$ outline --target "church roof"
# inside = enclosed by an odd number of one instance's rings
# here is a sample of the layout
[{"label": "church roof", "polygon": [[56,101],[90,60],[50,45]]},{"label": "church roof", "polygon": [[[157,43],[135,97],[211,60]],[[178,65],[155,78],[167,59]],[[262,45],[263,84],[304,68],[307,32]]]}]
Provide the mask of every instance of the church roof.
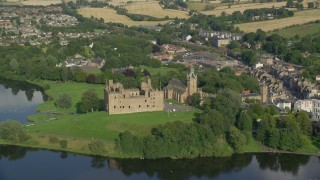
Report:
[{"label": "church roof", "polygon": [[180,80],[174,78],[170,80],[169,83],[165,89],[171,89],[177,92],[182,94],[183,93],[186,91],[187,86],[180,81]]}]

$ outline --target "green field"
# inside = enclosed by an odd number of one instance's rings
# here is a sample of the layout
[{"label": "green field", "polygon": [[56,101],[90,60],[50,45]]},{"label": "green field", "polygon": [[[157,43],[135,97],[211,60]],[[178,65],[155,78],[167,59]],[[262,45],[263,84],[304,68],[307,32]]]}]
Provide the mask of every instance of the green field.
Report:
[{"label": "green field", "polygon": [[141,69],[144,69],[150,72],[151,75],[156,75],[158,74],[165,75],[169,72],[172,71],[177,72],[177,69],[173,68],[166,67],[154,68],[149,67],[145,66],[140,66]]},{"label": "green field", "polygon": [[[81,100],[82,94],[88,90],[92,89],[93,90],[98,94],[99,98],[104,99],[104,92],[103,94],[104,85],[100,85],[83,83],[68,82],[66,83],[54,82],[48,81],[48,83],[46,83],[50,85],[50,89],[46,91],[46,95],[50,96],[49,101],[46,102],[38,106],[38,111],[43,112],[58,112],[71,113],[76,112],[76,104]],[[54,101],[61,93],[65,93],[69,94],[72,98],[72,107],[68,109],[63,109],[55,107],[54,102]]]},{"label": "green field", "polygon": [[[81,83],[72,83],[74,82],[61,83],[48,81],[47,83],[51,88],[45,92],[50,98],[50,100],[40,105],[37,109],[41,112],[56,112],[59,114],[36,114],[28,117],[29,120],[35,124],[31,126],[27,126],[27,129],[31,132],[36,132],[42,134],[46,134],[82,138],[88,138],[109,139],[107,140],[114,139],[121,132],[128,130],[137,135],[145,135],[149,133],[151,129],[157,125],[166,123],[167,122],[178,121],[191,122],[194,117],[194,112],[174,112],[168,113],[163,111],[159,112],[149,112],[128,114],[116,115],[109,115],[105,112],[96,112],[85,114],[79,114],[81,115],[74,114],[76,111],[76,105],[81,99],[83,93],[88,90],[92,89],[96,91],[100,99],[104,99],[104,95],[103,91],[104,85],[100,85]],[[64,109],[55,107],[54,102],[60,93],[68,93],[72,98],[72,107],[68,109]],[[160,69],[152,68],[150,73],[159,71],[164,72],[162,68]],[[38,83],[44,84],[44,80]],[[172,68],[163,68],[167,70]]]},{"label": "green field", "polygon": [[320,32],[320,23],[314,23],[312,24],[308,24],[296,26],[291,27],[271,32],[270,34],[278,34],[286,38],[291,38],[297,35],[300,35],[298,36],[303,37],[307,35],[318,33]]},{"label": "green field", "polygon": [[[195,117],[195,112],[171,112],[169,113],[161,111],[159,112],[148,112],[128,114],[114,115],[109,115],[105,112],[95,112],[86,114],[78,115],[65,114],[61,115],[35,115],[30,118],[39,120],[34,125],[30,125],[26,127],[28,131],[32,133],[36,133],[48,135],[52,135],[69,137],[86,138],[90,138],[105,140],[113,140],[117,137],[119,133],[128,130],[134,134],[139,135],[145,135],[150,134],[151,129],[157,125],[167,123],[165,122],[181,121],[190,123]],[[56,120],[45,121],[50,119],[54,119]]]}]

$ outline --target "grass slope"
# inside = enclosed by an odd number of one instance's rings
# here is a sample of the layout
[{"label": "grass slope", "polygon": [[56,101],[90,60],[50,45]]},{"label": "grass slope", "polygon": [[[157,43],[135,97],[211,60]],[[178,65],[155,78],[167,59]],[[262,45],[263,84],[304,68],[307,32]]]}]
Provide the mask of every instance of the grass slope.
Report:
[{"label": "grass slope", "polygon": [[[47,85],[48,84],[50,85],[50,89],[46,91],[46,95],[50,96],[50,100],[38,106],[38,111],[43,112],[58,112],[71,113],[76,112],[76,105],[81,99],[83,93],[90,89],[95,90],[99,97],[99,98],[104,99],[104,95],[103,93],[104,89],[104,85],[89,84],[83,83],[78,83],[70,82],[64,83],[54,82],[48,81]],[[54,101],[61,93],[66,93],[72,96],[72,107],[68,109],[64,109],[58,108],[54,106]]]},{"label": "grass slope", "polygon": [[[25,128],[32,133],[52,135],[69,137],[73,137],[89,139],[113,140],[117,137],[119,133],[128,130],[134,134],[139,135],[145,135],[150,134],[151,129],[161,124],[165,124],[166,122],[181,121],[189,123],[191,122],[195,116],[194,112],[174,112],[168,113],[161,111],[157,112],[149,112],[128,114],[116,115],[109,115],[105,112],[95,112],[86,114],[78,115],[62,114],[64,115],[48,115],[45,118],[42,114],[32,116],[32,119],[38,119],[37,123],[30,125]],[[47,121],[48,119],[52,119],[55,118],[55,120]]]},{"label": "grass slope", "polygon": [[311,24],[308,24],[291,27],[279,30],[274,31],[269,34],[278,34],[283,37],[287,38],[291,38],[297,35],[301,37],[303,37],[307,35],[313,34],[320,33],[320,23],[315,23]]}]

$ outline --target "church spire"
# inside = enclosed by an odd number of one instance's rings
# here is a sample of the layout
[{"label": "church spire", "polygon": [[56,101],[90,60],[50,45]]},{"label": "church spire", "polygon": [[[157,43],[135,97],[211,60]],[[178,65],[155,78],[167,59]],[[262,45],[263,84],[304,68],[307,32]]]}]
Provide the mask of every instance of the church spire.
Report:
[{"label": "church spire", "polygon": [[197,76],[195,73],[194,69],[195,68],[191,67],[190,72],[187,77],[190,78],[196,78]]}]

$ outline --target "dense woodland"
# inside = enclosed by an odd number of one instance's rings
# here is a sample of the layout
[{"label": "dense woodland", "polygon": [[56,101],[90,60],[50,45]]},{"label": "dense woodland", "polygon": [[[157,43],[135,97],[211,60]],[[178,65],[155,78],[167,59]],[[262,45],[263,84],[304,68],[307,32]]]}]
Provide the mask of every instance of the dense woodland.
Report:
[{"label": "dense woodland", "polygon": [[134,135],[128,131],[120,134],[117,140],[117,147],[123,154],[127,155],[142,156],[146,158],[160,158],[164,157],[181,158],[186,158],[216,156],[226,156],[234,152],[239,153],[244,152],[244,147],[254,139],[269,147],[286,151],[295,151],[304,145],[309,141],[312,134],[312,126],[309,117],[306,112],[301,112],[292,114],[290,113],[284,116],[279,115],[279,111],[277,107],[273,106],[263,106],[255,103],[251,104],[245,109],[241,108],[241,102],[238,94],[225,88],[223,91],[219,91],[215,98],[206,99],[200,108],[204,111],[199,114],[193,123],[188,124],[181,122],[174,122],[159,126],[153,129],[150,135],[142,137]]}]

